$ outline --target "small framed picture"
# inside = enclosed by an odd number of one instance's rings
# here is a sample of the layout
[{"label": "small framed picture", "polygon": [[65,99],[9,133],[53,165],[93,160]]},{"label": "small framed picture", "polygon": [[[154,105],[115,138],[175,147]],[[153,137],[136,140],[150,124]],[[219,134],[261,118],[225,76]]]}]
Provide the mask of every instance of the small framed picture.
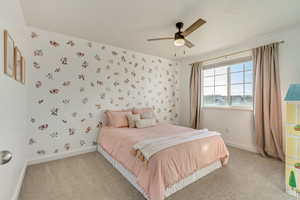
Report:
[{"label": "small framed picture", "polygon": [[15,79],[20,82],[22,82],[22,56],[20,51],[17,46],[16,48],[15,46],[14,57],[14,61],[15,75]]},{"label": "small framed picture", "polygon": [[26,66],[25,68],[26,64],[25,58],[26,57],[22,56],[22,67],[21,71],[22,77],[22,83],[25,84],[26,80]]},{"label": "small framed picture", "polygon": [[8,31],[5,30],[4,33],[4,73],[8,75],[10,77],[15,78],[15,74],[14,57],[14,42],[12,38],[9,34]]}]

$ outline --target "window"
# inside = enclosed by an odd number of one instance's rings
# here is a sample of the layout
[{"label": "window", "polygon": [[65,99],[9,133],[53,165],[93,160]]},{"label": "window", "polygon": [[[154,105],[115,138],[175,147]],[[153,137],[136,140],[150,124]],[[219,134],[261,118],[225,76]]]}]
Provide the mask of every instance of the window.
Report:
[{"label": "window", "polygon": [[206,107],[212,106],[213,107],[219,106],[226,107],[245,107],[252,108],[253,102],[253,65],[252,61],[244,61],[233,64],[226,65],[222,65],[217,67],[204,67],[203,72],[203,106]]}]

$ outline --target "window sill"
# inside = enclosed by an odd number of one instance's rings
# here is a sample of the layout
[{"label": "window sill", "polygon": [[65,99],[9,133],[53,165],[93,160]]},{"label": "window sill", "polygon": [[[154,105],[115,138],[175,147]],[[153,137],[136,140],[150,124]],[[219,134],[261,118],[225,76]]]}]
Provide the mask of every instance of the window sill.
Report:
[{"label": "window sill", "polygon": [[231,106],[203,106],[200,108],[205,109],[213,109],[228,110],[237,110],[244,111],[253,112],[253,108],[251,107],[247,107]]}]

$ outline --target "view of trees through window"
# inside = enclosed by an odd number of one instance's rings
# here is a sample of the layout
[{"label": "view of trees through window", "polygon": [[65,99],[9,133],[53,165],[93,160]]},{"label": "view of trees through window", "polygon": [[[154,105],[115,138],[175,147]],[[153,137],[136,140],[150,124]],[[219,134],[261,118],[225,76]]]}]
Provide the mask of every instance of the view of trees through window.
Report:
[{"label": "view of trees through window", "polygon": [[253,65],[252,61],[247,61],[245,62],[239,63],[231,65],[218,67],[214,68],[204,69],[203,72],[203,102],[204,106],[229,106],[248,107],[252,107],[253,103]]}]

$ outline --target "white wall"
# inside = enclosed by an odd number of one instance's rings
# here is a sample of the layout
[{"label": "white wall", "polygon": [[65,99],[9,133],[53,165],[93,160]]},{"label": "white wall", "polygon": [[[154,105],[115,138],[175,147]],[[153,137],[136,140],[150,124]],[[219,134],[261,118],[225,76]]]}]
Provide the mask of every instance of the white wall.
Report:
[{"label": "white wall", "polygon": [[6,200],[15,199],[22,179],[25,163],[28,158],[28,145],[27,147],[28,135],[26,129],[27,112],[26,97],[26,88],[27,87],[3,74],[3,30],[6,29],[14,39],[15,43],[20,49],[22,53],[26,58],[28,67],[31,64],[28,56],[28,42],[25,38],[26,30],[21,8],[18,0],[1,0],[0,3],[0,71],[0,118],[0,150],[10,150],[13,154],[13,159],[7,164],[0,167],[0,200]]},{"label": "white wall", "polygon": [[[181,96],[180,121],[182,125],[190,126],[189,115],[190,117],[189,108],[189,85],[190,67],[188,64],[206,59],[224,55],[231,53],[249,49],[266,44],[272,43],[272,42],[284,40],[286,42],[280,45],[280,68],[281,84],[282,98],[283,100],[290,83],[300,83],[300,58],[299,54],[300,46],[300,25],[296,25],[288,29],[279,31],[250,39],[242,43],[237,45],[194,57],[189,58],[182,60],[183,66],[181,72]],[[240,110],[212,109],[202,110],[202,125],[212,130],[217,130],[223,133],[223,136],[226,142],[233,145],[250,150],[255,150],[255,135],[253,127],[253,117],[252,112],[248,111]],[[285,102],[282,100],[283,114],[283,124],[285,124]]]}]

